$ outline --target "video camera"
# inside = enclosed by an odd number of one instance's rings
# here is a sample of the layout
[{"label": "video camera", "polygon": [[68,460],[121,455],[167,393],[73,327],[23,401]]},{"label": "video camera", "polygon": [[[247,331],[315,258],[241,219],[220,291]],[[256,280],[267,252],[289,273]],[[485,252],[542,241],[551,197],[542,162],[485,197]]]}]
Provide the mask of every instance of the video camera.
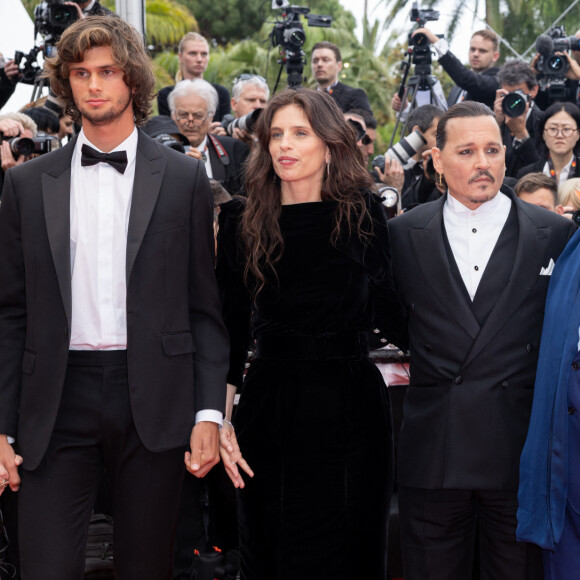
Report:
[{"label": "video camera", "polygon": [[306,17],[309,26],[318,27],[330,27],[332,23],[332,16],[310,14],[310,8],[304,7],[285,5],[283,0],[274,0],[272,8],[283,8],[282,21],[276,22],[270,36],[272,46],[280,46],[284,56],[280,62],[281,66],[286,65],[289,87],[301,86],[302,82],[303,67],[305,63],[305,54],[302,49],[306,39],[306,35],[300,18],[301,14]]},{"label": "video camera", "polygon": [[[412,63],[415,65],[430,67],[432,61],[430,43],[426,35],[422,33],[417,34],[413,37],[413,31],[409,33],[408,41],[409,47],[412,52]],[[438,11],[430,9],[420,9],[417,2],[413,2],[410,17],[411,22],[417,23],[417,28],[423,28],[428,21],[438,21],[440,14]],[[419,72],[418,74],[430,74],[430,70],[426,73]]]},{"label": "video camera", "polygon": [[536,41],[536,51],[540,55],[536,64],[536,68],[540,75],[538,79],[541,90],[549,90],[550,103],[560,100],[565,100],[566,95],[565,80],[565,76],[569,66],[566,57],[556,53],[566,52],[571,50],[580,51],[580,40],[573,36],[567,37],[563,26],[553,26],[548,33],[539,36]]},{"label": "video camera", "polygon": [[44,40],[44,55],[48,57],[53,56],[54,46],[67,27],[78,19],[78,12],[76,7],[64,4],[64,0],[45,0],[35,7],[34,14],[35,38],[38,33],[42,35]]},{"label": "video camera", "polygon": [[[42,68],[37,63],[38,54],[42,51],[45,57],[55,56],[56,44],[67,27],[78,19],[77,7],[64,4],[65,0],[45,0],[34,7],[34,39],[39,34],[43,37],[42,46],[34,46],[27,54],[16,50],[14,60],[19,67],[20,78],[19,82],[26,84],[42,86],[42,81],[39,81]],[[75,0],[77,3],[82,0]]]}]

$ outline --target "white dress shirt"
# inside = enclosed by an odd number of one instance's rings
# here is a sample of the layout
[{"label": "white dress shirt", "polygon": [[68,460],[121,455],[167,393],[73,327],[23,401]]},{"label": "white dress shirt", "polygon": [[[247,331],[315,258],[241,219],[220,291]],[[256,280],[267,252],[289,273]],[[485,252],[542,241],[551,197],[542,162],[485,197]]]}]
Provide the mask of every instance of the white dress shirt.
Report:
[{"label": "white dress shirt", "polygon": [[[128,162],[124,175],[105,162],[83,167],[81,163],[81,148],[84,143],[98,150],[86,137],[82,129],[79,134],[72,159],[71,170],[70,237],[72,304],[71,335],[70,350],[122,350],[127,348],[126,303],[126,248],[135,170],[138,133],[136,127],[129,137],[112,151],[126,150]],[[221,411],[207,409],[196,412],[195,421],[211,421],[221,425],[223,416]]]},{"label": "white dress shirt", "polygon": [[136,127],[129,137],[113,151],[123,150],[127,152],[128,163],[124,175],[105,162],[85,167],[81,167],[81,148],[84,143],[98,150],[86,137],[81,129],[72,158],[71,173],[70,234],[72,305],[71,350],[112,350],[127,349],[126,310],[126,246],[134,178],[138,135]]},{"label": "white dress shirt", "polygon": [[443,217],[446,232],[452,252],[462,278],[470,297],[473,300],[486,267],[510,212],[512,201],[500,191],[493,199],[484,203],[474,210],[468,208],[452,196],[448,194],[443,210]]}]

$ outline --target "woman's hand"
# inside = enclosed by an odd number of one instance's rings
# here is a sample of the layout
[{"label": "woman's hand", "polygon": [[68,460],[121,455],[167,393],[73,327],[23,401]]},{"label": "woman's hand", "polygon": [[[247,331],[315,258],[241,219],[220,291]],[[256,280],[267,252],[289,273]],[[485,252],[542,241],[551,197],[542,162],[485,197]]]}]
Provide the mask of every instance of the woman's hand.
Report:
[{"label": "woman's hand", "polygon": [[223,427],[220,432],[220,454],[227,473],[236,488],[243,488],[245,484],[238,468],[240,468],[252,478],[255,474],[242,456],[233,427],[228,421],[224,421]]}]

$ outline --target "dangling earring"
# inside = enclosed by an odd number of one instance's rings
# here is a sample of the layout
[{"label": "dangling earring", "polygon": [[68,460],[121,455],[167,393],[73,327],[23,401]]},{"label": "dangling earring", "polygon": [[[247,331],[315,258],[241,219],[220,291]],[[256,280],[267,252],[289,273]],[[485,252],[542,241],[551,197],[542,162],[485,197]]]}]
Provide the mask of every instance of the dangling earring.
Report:
[{"label": "dangling earring", "polygon": [[327,166],[327,179],[328,179],[330,172],[330,166],[331,160],[329,159],[326,164]]},{"label": "dangling earring", "polygon": [[443,179],[443,174],[439,173],[437,173],[437,184],[442,187],[444,186]]}]

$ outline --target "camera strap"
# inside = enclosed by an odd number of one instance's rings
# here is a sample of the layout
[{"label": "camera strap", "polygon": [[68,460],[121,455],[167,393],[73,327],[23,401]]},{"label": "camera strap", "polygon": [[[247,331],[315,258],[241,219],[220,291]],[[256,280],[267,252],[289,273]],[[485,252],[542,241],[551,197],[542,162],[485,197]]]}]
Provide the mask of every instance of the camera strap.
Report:
[{"label": "camera strap", "polygon": [[[567,179],[574,177],[575,173],[575,169],[577,164],[577,160],[576,155],[573,154],[569,167]],[[547,161],[549,169],[550,176],[557,181],[556,173],[554,164],[549,154]]]},{"label": "camera strap", "polygon": [[217,139],[214,135],[208,133],[207,136],[214,148],[218,156],[219,160],[222,165],[229,165],[230,161],[229,157],[223,146]]}]

